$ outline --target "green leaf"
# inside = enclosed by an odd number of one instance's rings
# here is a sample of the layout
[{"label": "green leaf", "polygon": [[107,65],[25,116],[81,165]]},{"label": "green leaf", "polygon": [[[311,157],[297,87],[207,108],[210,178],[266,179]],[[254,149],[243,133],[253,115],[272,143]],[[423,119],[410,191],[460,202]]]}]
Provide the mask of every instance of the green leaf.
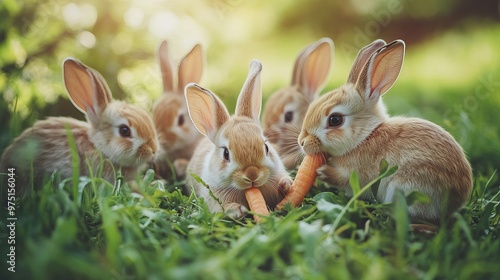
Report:
[{"label": "green leaf", "polygon": [[330,232],[334,232],[337,228],[341,220],[349,208],[359,197],[362,194],[369,189],[376,183],[380,181],[383,178],[387,177],[391,175],[397,170],[397,166],[393,166],[384,172],[376,178],[362,188],[358,193],[353,195],[353,196],[348,202],[336,219],[333,224],[331,228]]},{"label": "green leaf", "polygon": [[495,205],[494,203],[488,203],[483,209],[483,211],[479,219],[479,222],[477,226],[480,229],[485,230],[489,229],[490,225],[490,221]]},{"label": "green leaf", "polygon": [[148,169],[145,174],[143,178],[143,181],[147,184],[149,184],[153,182],[155,175],[155,173],[153,169]]},{"label": "green leaf", "polygon": [[382,159],[379,165],[380,175],[386,172],[389,166],[389,165],[386,159]]},{"label": "green leaf", "polygon": [[349,181],[350,185],[353,190],[353,194],[356,195],[360,192],[359,176],[358,175],[356,171],[353,171],[351,174]]},{"label": "green leaf", "polygon": [[338,197],[334,194],[331,192],[323,192],[316,194],[312,199],[313,201],[318,202],[322,199],[328,202],[335,203],[338,199]]},{"label": "green leaf", "polygon": [[406,202],[408,206],[413,205],[417,203],[429,204],[430,202],[430,198],[425,194],[416,190],[412,190],[409,194],[406,195]]},{"label": "green leaf", "polygon": [[154,187],[154,191],[152,195],[153,198],[157,198],[162,197],[166,194],[166,191],[164,186],[162,182],[160,181],[156,181]]},{"label": "green leaf", "polygon": [[[389,165],[387,161],[388,160],[382,159],[379,165],[380,173],[379,171],[379,176],[381,179],[387,177],[391,175],[397,170],[397,166],[394,166],[389,169]],[[376,200],[380,182],[380,180],[376,180],[378,181],[374,182],[371,188],[372,195]]]},{"label": "green leaf", "polygon": [[335,210],[339,210],[339,213],[343,208],[343,207],[337,204],[329,202],[324,199],[320,199],[317,203],[317,207],[318,211],[326,213],[330,213]]},{"label": "green leaf", "polygon": [[407,241],[409,225],[408,206],[406,202],[406,199],[402,191],[396,190],[393,197],[393,216],[395,220],[396,224],[396,244],[397,259],[401,260],[404,258],[405,246],[406,241]]},{"label": "green leaf", "polygon": [[471,246],[476,246],[476,242],[473,239],[470,227],[461,215],[455,212],[453,216],[456,218],[456,223],[466,236],[467,240]]},{"label": "green leaf", "polygon": [[190,174],[195,180],[197,182],[201,184],[208,189],[210,197],[211,197],[220,205],[224,212],[225,210],[222,203],[213,193],[209,186],[197,175],[191,172]]}]

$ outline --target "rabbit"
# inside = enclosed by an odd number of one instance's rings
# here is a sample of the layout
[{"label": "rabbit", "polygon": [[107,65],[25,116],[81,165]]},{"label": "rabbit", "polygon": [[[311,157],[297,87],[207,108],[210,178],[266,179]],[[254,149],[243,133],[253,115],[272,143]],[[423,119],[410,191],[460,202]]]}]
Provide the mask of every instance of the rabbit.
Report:
[{"label": "rabbit", "polygon": [[76,153],[78,157],[79,171],[81,176],[99,175],[102,167],[102,178],[114,184],[116,170],[121,169],[125,180],[134,180],[137,172],[153,161],[159,149],[159,144],[151,117],[143,109],[118,101],[113,100],[109,87],[103,77],[95,70],[90,68],[73,58],[66,58],[63,63],[63,80],[71,101],[78,110],[85,114],[87,122],[65,117],[50,117],[44,120],[38,120],[32,127],[25,130],[4,152],[0,162],[1,170],[8,168],[15,168],[17,177],[17,185],[21,188],[20,192],[25,192],[32,182],[35,189],[41,186],[45,176],[49,176],[57,171],[61,179],[71,177],[73,173],[72,154],[68,138],[68,133],[72,134],[76,148]]},{"label": "rabbit", "polygon": [[[439,226],[442,217],[446,217],[463,206],[470,196],[472,189],[472,170],[462,148],[451,135],[440,126],[421,118],[389,117],[381,97],[394,85],[402,67],[406,44],[400,39],[387,44],[379,38],[359,51],[348,77],[347,83],[312,102],[308,110],[297,142],[306,154],[324,153],[327,163],[317,169],[318,178],[329,184],[345,191],[347,195],[353,195],[348,183],[352,171],[357,172],[362,186],[367,184],[379,175],[379,164],[384,158],[391,166],[398,165],[397,171],[389,177],[382,179],[377,193],[373,194],[378,201],[384,203],[391,202],[396,190],[402,191],[405,195],[412,191],[420,191],[430,198],[430,204],[419,203],[412,205],[408,208],[409,217],[414,226],[422,225]],[[362,198],[370,198],[372,193],[364,193]]]},{"label": "rabbit", "polygon": [[305,114],[310,103],[318,97],[319,93],[323,88],[330,71],[330,68],[333,58],[334,43],[330,38],[322,38],[319,40],[309,45],[301,51],[296,59],[293,71],[292,80],[290,85],[275,92],[269,97],[264,108],[262,123],[265,133],[270,142],[274,144],[286,168],[291,169],[295,169],[300,160],[300,149],[296,144],[297,139]]},{"label": "rabbit", "polygon": [[201,78],[204,63],[201,45],[197,43],[188,54],[182,58],[178,68],[178,77],[176,87],[174,87],[174,79],[171,60],[169,56],[167,42],[163,41],[159,48],[159,55],[164,91],[161,97],[157,99],[153,107],[153,120],[157,131],[162,152],[155,163],[155,169],[159,176],[168,179],[172,177],[171,166],[173,164],[176,177],[182,179],[185,175],[185,169],[190,158],[197,144],[202,137],[189,119],[183,89],[190,82],[198,83]]},{"label": "rabbit", "polygon": [[211,191],[218,201],[210,196],[210,191],[191,176],[187,176],[186,185],[190,194],[192,189],[197,196],[203,198],[211,212],[224,212],[227,216],[237,219],[242,217],[247,213],[248,205],[244,194],[244,190],[251,187],[257,187],[261,190],[268,206],[273,209],[289,190],[292,182],[277,153],[266,141],[259,120],[262,98],[260,73],[263,65],[258,61],[254,59],[250,65],[249,73],[237,100],[235,115],[231,116],[222,101],[212,92],[193,83],[188,84],[185,90],[185,94],[190,118],[198,130],[205,136],[198,145],[187,167],[188,172],[196,174],[209,186]]}]

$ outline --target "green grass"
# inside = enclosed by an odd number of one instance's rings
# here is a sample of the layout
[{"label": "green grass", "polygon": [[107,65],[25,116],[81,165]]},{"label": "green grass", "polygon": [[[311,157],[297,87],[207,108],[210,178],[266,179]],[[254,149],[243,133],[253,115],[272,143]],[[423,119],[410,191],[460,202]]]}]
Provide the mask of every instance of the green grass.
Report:
[{"label": "green grass", "polygon": [[[301,207],[289,211],[275,212],[261,224],[255,224],[251,218],[235,221],[218,214],[210,214],[202,199],[182,194],[182,182],[167,183],[154,180],[154,173],[150,170],[132,185],[119,181],[115,186],[97,178],[80,178],[76,186],[71,178],[58,184],[50,181],[39,191],[30,194],[17,203],[16,252],[16,273],[10,273],[2,266],[2,279],[54,279],[61,277],[68,279],[332,279],[499,279],[498,260],[500,256],[500,192],[489,177],[477,177],[472,197],[465,208],[453,216],[456,221],[440,229],[435,237],[409,233],[406,206],[411,201],[400,194],[393,204],[380,204],[374,201],[349,200],[341,193],[333,193],[322,185],[312,191]],[[351,181],[362,192],[354,175]],[[2,235],[7,230],[1,218]],[[2,256],[6,254],[6,247],[2,246]]]}]

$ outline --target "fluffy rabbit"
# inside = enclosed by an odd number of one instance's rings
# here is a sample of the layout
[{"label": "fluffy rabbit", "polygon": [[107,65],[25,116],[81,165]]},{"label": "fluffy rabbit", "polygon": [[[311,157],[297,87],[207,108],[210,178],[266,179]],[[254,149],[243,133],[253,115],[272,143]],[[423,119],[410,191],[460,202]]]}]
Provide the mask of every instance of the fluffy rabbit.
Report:
[{"label": "fluffy rabbit", "polygon": [[159,49],[159,57],[162,75],[164,91],[163,95],[155,102],[153,109],[153,119],[158,135],[162,152],[155,164],[155,168],[158,174],[164,178],[168,178],[172,177],[171,170],[172,163],[177,177],[184,178],[186,165],[191,157],[195,148],[202,136],[196,129],[188,117],[188,112],[183,91],[185,86],[191,82],[198,83],[201,78],[204,63],[203,58],[202,49],[200,45],[196,44],[193,48],[181,61],[178,68],[178,77],[176,87],[174,87],[174,79],[171,60],[169,56],[167,42],[163,41]]},{"label": "fluffy rabbit", "polygon": [[327,38],[323,38],[309,45],[301,51],[296,59],[293,71],[292,80],[290,85],[277,91],[270,96],[264,108],[262,123],[265,133],[271,143],[275,145],[282,160],[286,168],[291,169],[295,168],[300,160],[300,148],[296,145],[297,139],[305,114],[310,103],[318,97],[319,93],[324,86],[329,73],[332,60],[334,45],[331,39]]},{"label": "fluffy rabbit", "polygon": [[447,131],[437,125],[425,120],[417,118],[389,117],[381,98],[395,82],[400,72],[404,58],[405,44],[400,39],[387,44],[380,39],[361,49],[354,63],[346,84],[324,95],[312,103],[307,111],[302,129],[298,141],[305,154],[324,153],[328,156],[327,164],[317,170],[320,179],[351,194],[349,179],[352,171],[357,171],[361,186],[378,177],[380,160],[386,159],[390,166],[397,165],[398,169],[393,175],[381,181],[378,191],[375,195],[378,201],[390,203],[397,188],[406,194],[414,190],[422,192],[430,198],[430,204],[416,204],[409,207],[409,214],[412,222],[438,225],[442,213],[448,215],[462,206],[470,196],[472,185],[472,172],[471,167],[461,147]]},{"label": "fluffy rabbit", "polygon": [[214,195],[221,202],[222,206],[211,197],[208,189],[194,180],[191,176],[187,176],[187,185],[189,193],[192,188],[198,197],[203,197],[211,212],[225,211],[230,217],[239,218],[246,214],[248,205],[245,198],[244,190],[251,187],[259,187],[269,207],[273,208],[284,196],[290,187],[292,182],[277,153],[271,146],[267,144],[259,120],[262,99],[260,74],[262,67],[260,62],[254,60],[250,65],[250,70],[237,101],[235,116],[230,116],[225,106],[218,97],[211,92],[193,83],[186,87],[185,92],[190,118],[198,130],[205,136],[196,149],[188,165],[187,170],[199,176],[210,188]]},{"label": "fluffy rabbit", "polygon": [[68,57],[63,64],[63,79],[70,98],[75,107],[86,115],[87,122],[65,117],[51,117],[45,120],[39,120],[30,128],[26,130],[5,150],[0,163],[1,170],[8,168],[16,168],[17,184],[21,189],[28,188],[33,181],[35,187],[39,187],[45,176],[49,176],[56,170],[62,179],[72,176],[73,172],[72,156],[67,134],[72,133],[76,146],[79,162],[80,175],[97,175],[102,167],[101,177],[110,182],[114,182],[115,170],[121,169],[126,181],[135,178],[137,169],[144,166],[153,161],[159,147],[155,130],[151,119],[147,113],[141,109],[120,101],[114,101],[106,82],[99,73],[74,59]]}]

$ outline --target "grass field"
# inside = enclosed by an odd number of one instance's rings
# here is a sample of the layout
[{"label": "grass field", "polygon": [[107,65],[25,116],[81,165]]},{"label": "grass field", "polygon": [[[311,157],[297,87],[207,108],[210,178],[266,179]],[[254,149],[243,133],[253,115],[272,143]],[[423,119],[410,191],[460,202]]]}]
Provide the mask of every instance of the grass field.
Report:
[{"label": "grass field", "polygon": [[[393,204],[379,204],[373,201],[350,200],[341,193],[331,192],[322,185],[312,191],[301,207],[289,211],[275,212],[261,224],[255,224],[251,218],[235,221],[218,214],[209,213],[203,201],[181,193],[182,182],[169,183],[153,180],[154,174],[151,169],[133,186],[119,181],[114,186],[97,178],[79,178],[75,188],[71,178],[55,186],[49,181],[41,191],[32,193],[19,202],[14,212],[17,218],[15,234],[16,273],[8,272],[3,261],[1,279],[284,279],[499,279],[498,260],[500,256],[500,192],[487,177],[476,177],[472,198],[464,209],[453,215],[454,222],[449,222],[434,237],[408,232],[406,204],[421,199],[415,195],[405,198],[400,194]],[[2,246],[4,259],[8,251]],[[2,225],[2,233],[7,226]]]}]

